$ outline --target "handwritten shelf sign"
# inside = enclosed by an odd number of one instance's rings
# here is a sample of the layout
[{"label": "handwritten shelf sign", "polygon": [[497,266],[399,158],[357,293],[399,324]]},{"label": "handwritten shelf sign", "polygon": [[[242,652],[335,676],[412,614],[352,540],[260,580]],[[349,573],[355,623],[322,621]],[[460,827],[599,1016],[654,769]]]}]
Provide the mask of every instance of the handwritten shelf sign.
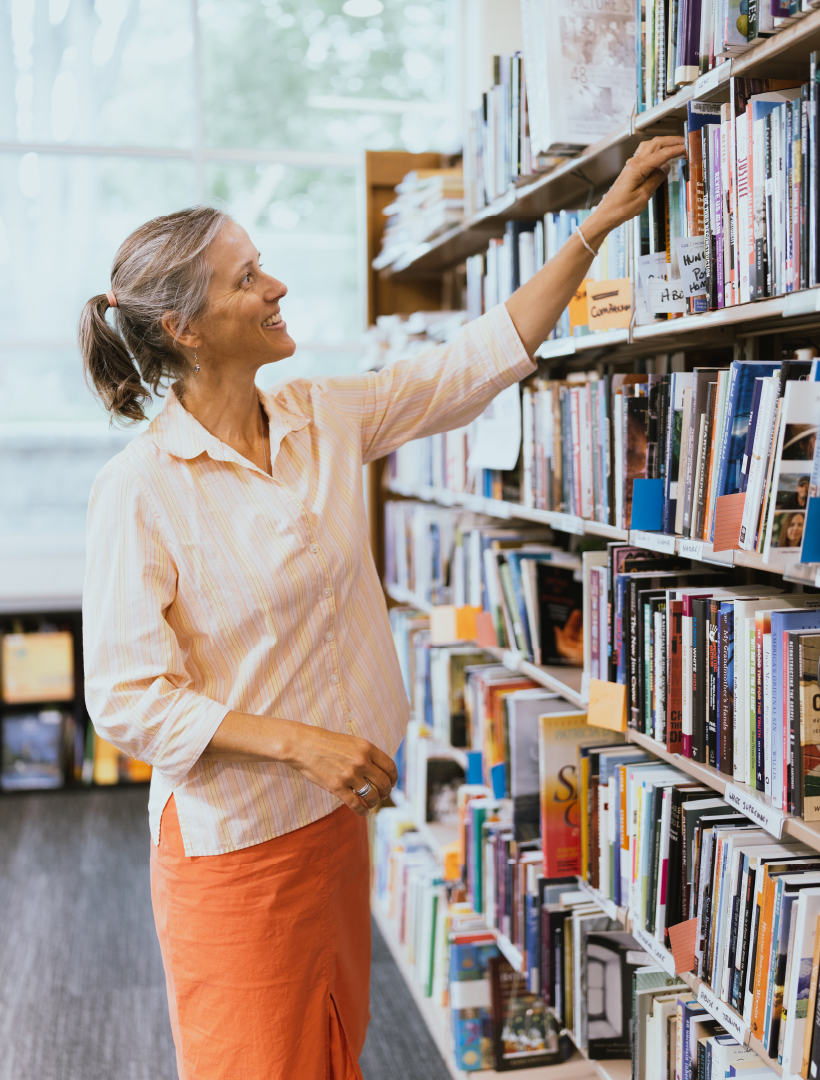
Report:
[{"label": "handwritten shelf sign", "polygon": [[628,328],[631,321],[632,306],[631,279],[625,278],[601,282],[587,281],[587,299],[589,320],[588,324],[591,331],[621,328]]},{"label": "handwritten shelf sign", "polygon": [[701,236],[676,239],[676,248],[680,273],[685,295],[689,297],[706,294],[707,274],[705,243],[705,238]]}]

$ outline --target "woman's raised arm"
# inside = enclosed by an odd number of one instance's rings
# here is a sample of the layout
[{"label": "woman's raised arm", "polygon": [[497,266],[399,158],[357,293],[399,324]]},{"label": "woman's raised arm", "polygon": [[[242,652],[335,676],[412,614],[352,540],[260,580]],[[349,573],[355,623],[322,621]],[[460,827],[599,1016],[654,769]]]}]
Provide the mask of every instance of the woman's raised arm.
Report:
[{"label": "woman's raised arm", "polygon": [[[527,352],[532,355],[553,328],[590,268],[593,256],[576,233],[538,273],[515,292],[505,304]],[[643,211],[652,195],[668,174],[670,161],[685,154],[685,146],[683,137],[657,137],[640,145],[600,204],[582,225],[583,235],[592,250],[597,252],[608,232]]]}]

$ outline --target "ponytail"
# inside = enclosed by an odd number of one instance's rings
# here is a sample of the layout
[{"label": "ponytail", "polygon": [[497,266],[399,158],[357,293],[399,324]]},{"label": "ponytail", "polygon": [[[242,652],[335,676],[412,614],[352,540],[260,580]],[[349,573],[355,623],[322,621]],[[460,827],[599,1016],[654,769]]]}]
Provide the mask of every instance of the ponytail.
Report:
[{"label": "ponytail", "polygon": [[[164,382],[172,378],[184,379],[190,368],[187,358],[162,325],[163,318],[173,312],[179,333],[205,312],[212,268],[207,258],[208,247],[231,219],[222,211],[211,207],[199,206],[151,220],[131,234],[119,248],[111,270],[112,293],[95,295],[85,304],[79,321],[78,336],[86,378],[112,416],[132,423],[146,420],[145,408]],[[113,327],[105,317],[109,307],[113,309]]]},{"label": "ponytail", "polygon": [[79,325],[79,341],[86,378],[100,398],[107,411],[127,421],[138,422],[146,419],[144,405],[151,401],[151,394],[143,384],[139,371],[120,334],[110,326],[104,315],[110,306],[106,293],[91,298],[82,309]]}]

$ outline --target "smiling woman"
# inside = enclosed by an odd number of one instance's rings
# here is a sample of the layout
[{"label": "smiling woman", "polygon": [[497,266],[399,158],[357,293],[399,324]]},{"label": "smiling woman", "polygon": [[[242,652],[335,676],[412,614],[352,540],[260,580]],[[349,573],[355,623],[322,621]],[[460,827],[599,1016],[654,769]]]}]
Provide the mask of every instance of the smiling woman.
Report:
[{"label": "smiling woman", "polygon": [[[362,1080],[358,1061],[367,1028],[370,954],[366,815],[396,783],[395,754],[408,721],[408,704],[367,532],[361,468],[413,439],[463,426],[476,418],[496,395],[536,369],[531,356],[561,314],[609,230],[643,209],[684,140],[672,138],[645,142],[580,233],[508,301],[468,325],[452,344],[359,376],[291,379],[265,394],[254,385],[258,371],[291,355],[295,347],[281,313],[287,287],[264,270],[247,232],[218,211],[198,207],[149,222],[125,241],[115,259],[111,291],[87,302],[81,322],[81,345],[87,369],[111,413],[136,419],[163,376],[177,379],[159,416],[97,475],[90,502],[83,617],[87,704],[97,732],[129,756],[151,764],[152,893],[181,1077],[210,1080],[265,1076],[268,1080]],[[106,322],[107,306],[114,307],[115,329]]]}]

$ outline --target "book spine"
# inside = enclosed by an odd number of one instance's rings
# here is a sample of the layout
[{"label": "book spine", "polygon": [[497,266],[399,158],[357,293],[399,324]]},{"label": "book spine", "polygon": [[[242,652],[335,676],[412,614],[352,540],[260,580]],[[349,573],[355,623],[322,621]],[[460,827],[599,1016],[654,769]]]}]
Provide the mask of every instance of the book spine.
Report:
[{"label": "book spine", "polygon": [[666,749],[671,753],[680,753],[682,748],[681,717],[682,659],[681,654],[682,648],[681,603],[677,601],[667,605],[667,635],[668,647],[666,651],[667,672],[666,677]]},{"label": "book spine", "polygon": [[707,761],[710,767],[717,768],[719,754],[718,735],[719,737],[718,718],[718,629],[717,621],[719,602],[710,602],[708,606],[709,610],[709,617],[707,625],[708,678],[707,747]]},{"label": "book spine", "polygon": [[719,618],[720,631],[719,642],[720,670],[719,674],[720,692],[720,746],[718,767],[725,776],[733,777],[733,746],[734,742],[733,705],[733,611],[727,610],[722,612]]},{"label": "book spine", "polygon": [[755,786],[758,791],[765,791],[765,756],[764,733],[764,705],[763,652],[764,623],[762,619],[756,619],[755,624],[754,649],[755,675]]}]

